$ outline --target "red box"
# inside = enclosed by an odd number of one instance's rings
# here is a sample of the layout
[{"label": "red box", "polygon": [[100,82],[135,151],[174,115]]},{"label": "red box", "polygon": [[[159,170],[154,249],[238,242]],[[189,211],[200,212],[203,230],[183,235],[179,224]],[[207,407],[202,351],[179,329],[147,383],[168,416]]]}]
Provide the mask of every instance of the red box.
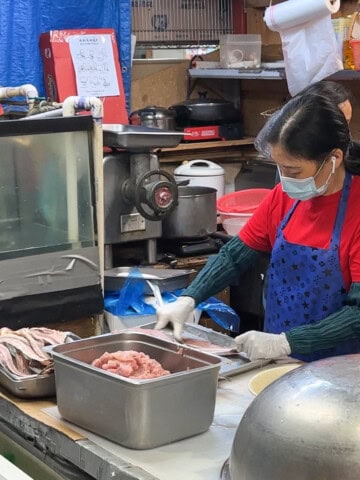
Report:
[{"label": "red box", "polygon": [[219,126],[198,126],[194,127],[188,127],[184,128],[184,135],[183,139],[186,141],[192,141],[211,140],[220,139],[221,137],[219,129]]},{"label": "red box", "polygon": [[69,36],[76,35],[110,35],[113,52],[117,80],[120,94],[116,96],[99,97],[103,101],[104,109],[104,114],[103,123],[128,124],[128,115],[126,109],[126,104],[118,50],[115,33],[114,29],[83,29],[81,30],[53,30],[40,35],[40,45],[41,55],[43,62],[44,80],[47,97],[52,101],[62,102],[69,96],[78,95],[77,90],[75,72],[71,56],[68,40]]}]

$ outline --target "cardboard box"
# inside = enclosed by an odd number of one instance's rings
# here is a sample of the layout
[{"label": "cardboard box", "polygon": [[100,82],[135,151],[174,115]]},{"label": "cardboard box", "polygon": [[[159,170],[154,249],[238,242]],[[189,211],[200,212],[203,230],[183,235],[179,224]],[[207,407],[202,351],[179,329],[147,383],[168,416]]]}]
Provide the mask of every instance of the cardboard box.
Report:
[{"label": "cardboard box", "polygon": [[231,12],[223,6],[226,4],[217,0],[169,0],[165,2],[161,0],[132,0],[131,4],[132,8],[132,30],[136,34],[137,42],[160,42],[165,41],[178,42],[182,42],[205,40],[217,40],[220,33],[232,32]]},{"label": "cardboard box", "polygon": [[62,102],[69,96],[78,95],[74,65],[70,51],[69,40],[69,36],[90,35],[110,35],[115,68],[115,73],[118,86],[119,95],[98,97],[103,101],[104,109],[103,123],[128,124],[128,115],[126,109],[125,96],[119,60],[119,56],[115,33],[114,29],[83,29],[81,30],[55,30],[44,33],[40,35],[40,45],[41,55],[43,62],[43,70],[46,95],[53,101]]}]

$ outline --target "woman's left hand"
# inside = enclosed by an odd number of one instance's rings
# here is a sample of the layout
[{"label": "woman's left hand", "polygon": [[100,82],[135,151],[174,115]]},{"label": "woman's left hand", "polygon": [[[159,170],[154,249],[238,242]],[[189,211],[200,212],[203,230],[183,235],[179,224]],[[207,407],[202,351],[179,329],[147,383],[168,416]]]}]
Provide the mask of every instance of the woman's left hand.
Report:
[{"label": "woman's left hand", "polygon": [[236,337],[235,341],[237,345],[237,350],[246,354],[251,361],[261,359],[274,359],[290,355],[291,351],[290,346],[284,333],[278,334],[273,334],[256,331],[249,331]]}]

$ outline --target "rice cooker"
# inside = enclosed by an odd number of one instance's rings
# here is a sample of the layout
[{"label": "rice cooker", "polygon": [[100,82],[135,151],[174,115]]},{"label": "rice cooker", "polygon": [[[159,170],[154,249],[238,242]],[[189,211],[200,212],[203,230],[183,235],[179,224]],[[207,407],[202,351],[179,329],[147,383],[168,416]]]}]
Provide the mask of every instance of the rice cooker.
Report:
[{"label": "rice cooker", "polygon": [[203,186],[217,189],[217,193],[216,195],[217,199],[224,195],[225,185],[225,170],[219,165],[210,161],[202,159],[187,161],[175,169],[174,174],[175,180],[178,181],[189,180],[189,186]]}]

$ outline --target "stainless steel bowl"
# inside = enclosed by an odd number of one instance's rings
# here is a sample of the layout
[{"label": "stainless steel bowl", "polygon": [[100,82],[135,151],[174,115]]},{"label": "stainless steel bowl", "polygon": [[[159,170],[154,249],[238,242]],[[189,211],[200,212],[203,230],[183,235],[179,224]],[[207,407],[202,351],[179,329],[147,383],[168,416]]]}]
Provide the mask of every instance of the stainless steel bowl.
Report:
[{"label": "stainless steel bowl", "polygon": [[318,361],[299,368],[287,374],[263,390],[247,409],[237,429],[233,443],[229,464],[231,480],[356,480],[360,475],[360,355],[347,355]]}]

